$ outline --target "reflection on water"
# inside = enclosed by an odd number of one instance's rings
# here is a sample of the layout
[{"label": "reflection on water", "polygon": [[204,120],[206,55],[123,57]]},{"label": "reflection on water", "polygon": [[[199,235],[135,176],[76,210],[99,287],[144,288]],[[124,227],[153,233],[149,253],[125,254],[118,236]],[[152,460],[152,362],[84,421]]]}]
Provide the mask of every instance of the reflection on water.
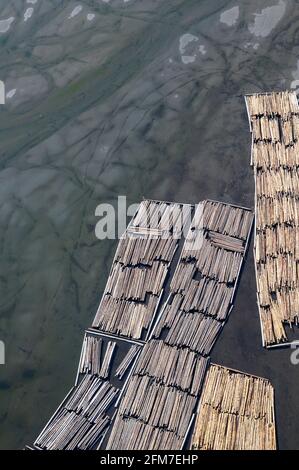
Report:
[{"label": "reflection on water", "polygon": [[279,0],[279,4],[268,7],[261,10],[261,13],[254,13],[254,23],[249,25],[249,31],[256,36],[267,37],[271,32],[277,25],[284,15],[286,10],[286,2],[283,0]]},{"label": "reflection on water", "polygon": [[0,33],[5,33],[9,30],[11,25],[15,19],[14,17],[8,17],[10,18],[0,20]]},{"label": "reflection on water", "polygon": [[[118,195],[127,195],[129,203],[137,202],[143,197],[190,202],[211,198],[253,206],[253,179],[250,167],[250,136],[242,94],[248,92],[296,87],[298,10],[296,0],[248,0],[241,2],[222,0],[174,0],[166,2],[112,0],[93,2],[81,1],[77,6],[55,0],[51,2],[2,0],[0,12],[0,52],[2,61],[1,78],[6,82],[7,104],[0,108],[1,152],[0,191],[1,262],[0,283],[1,304],[0,337],[6,344],[6,365],[0,367],[0,394],[1,448],[17,448],[33,440],[74,380],[84,329],[90,325],[99,301],[116,244],[112,241],[98,241],[94,236],[96,206],[101,202],[116,203]],[[244,271],[235,310],[216,348],[213,359],[226,365],[268,377],[273,381],[276,391],[280,447],[299,448],[297,369],[289,363],[289,351],[270,352],[262,351],[256,302],[253,264],[250,258]],[[30,3],[34,5],[34,14],[24,23],[24,16]]]},{"label": "reflection on water", "polygon": [[223,11],[220,15],[220,21],[228,26],[232,26],[236,23],[239,18],[239,6],[235,6],[227,10]]}]

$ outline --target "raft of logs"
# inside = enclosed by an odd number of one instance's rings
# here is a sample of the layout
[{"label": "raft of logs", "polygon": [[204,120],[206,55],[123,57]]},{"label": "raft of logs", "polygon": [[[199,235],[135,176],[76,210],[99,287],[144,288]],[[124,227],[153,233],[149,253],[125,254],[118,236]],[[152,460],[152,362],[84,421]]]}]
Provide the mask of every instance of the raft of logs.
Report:
[{"label": "raft of logs", "polygon": [[122,397],[107,445],[107,449],[125,450],[130,449],[181,449],[184,444],[200,395],[205,374],[209,364],[209,355],[231,309],[234,292],[237,284],[241,266],[247,246],[254,215],[249,210],[212,201],[205,201],[198,206],[182,249],[180,258],[170,286],[171,294],[166,302],[162,314],[154,328],[153,335],[140,354]]},{"label": "raft of logs", "polygon": [[276,439],[274,405],[274,389],[268,380],[235,371],[216,365],[211,365],[207,374],[201,397],[192,440],[192,449],[203,450],[276,450]]},{"label": "raft of logs", "polygon": [[190,216],[190,204],[180,204],[171,202],[167,202],[151,200],[143,200],[140,204],[137,212],[129,225],[130,231],[134,226],[137,230],[140,229],[145,228],[162,232],[172,232],[176,232],[177,235],[181,234],[187,224],[191,221]]},{"label": "raft of logs", "polygon": [[105,353],[99,374],[100,377],[106,379],[109,377],[114,351],[115,353],[116,344],[115,342],[109,341],[107,346],[106,353]]},{"label": "raft of logs", "polygon": [[103,297],[92,326],[102,331],[133,339],[145,339],[152,323],[163,291],[171,263],[178,245],[178,240],[191,216],[191,206],[187,205],[147,200],[141,203],[137,212],[120,240],[114,259]]},{"label": "raft of logs", "polygon": [[64,450],[78,449],[85,450],[99,448],[111,424],[111,417],[109,413],[113,410],[124,382],[119,386],[112,385],[111,381],[123,381],[124,377],[129,373],[136,355],[140,352],[141,346],[124,343],[127,353],[122,361],[118,361],[118,366],[115,373],[111,373],[115,362],[118,347],[115,341],[109,341],[104,337],[86,332],[83,343],[75,386],[71,390],[40,434],[34,444],[36,448],[50,450]]},{"label": "raft of logs", "polygon": [[35,441],[35,445],[42,449],[53,450],[91,449],[97,445],[103,437],[111,421],[107,413],[109,409],[113,404],[118,394],[118,390],[105,381],[98,377],[87,374],[79,384],[73,388],[67,398],[54,415],[51,420]]},{"label": "raft of logs", "polygon": [[103,340],[97,336],[86,335],[84,339],[82,352],[80,362],[79,369],[79,373],[86,374],[97,375],[103,379],[108,378],[111,370],[113,356],[116,347],[116,343],[111,341],[108,342],[107,347],[105,353],[102,354],[102,346]]},{"label": "raft of logs", "polygon": [[83,374],[87,374],[98,375],[101,369],[101,356],[102,344],[103,342],[101,338],[93,336],[88,336],[86,335],[84,339],[83,344],[82,352],[79,367],[79,373]]},{"label": "raft of logs", "polygon": [[256,220],[255,235],[255,254],[258,300],[262,331],[263,345],[267,347],[284,343],[288,341],[285,325],[293,326],[298,325],[299,311],[299,177],[298,169],[299,163],[299,110],[296,92],[281,92],[245,96],[252,135],[252,161],[254,172],[256,192],[255,201]]},{"label": "raft of logs", "polygon": [[[247,209],[236,207],[213,201],[205,201],[198,206],[186,240],[182,250],[180,259],[172,279],[170,288],[172,295],[168,301],[165,311],[154,335],[158,336],[166,329],[165,343],[179,347],[187,347],[201,355],[208,356],[232,308],[232,303],[253,221],[253,213]],[[190,242],[195,231],[202,232],[200,244]]]},{"label": "raft of logs", "polygon": [[[145,376],[155,379],[156,382],[167,386],[174,387],[195,396],[199,394],[209,359],[203,357],[187,348],[183,349],[169,346],[163,341],[154,339],[145,345],[142,355],[134,371],[134,375]],[[189,372],[183,375],[184,370]]]},{"label": "raft of logs", "polygon": [[[162,307],[157,310],[178,242],[175,237],[171,242],[163,237],[166,230],[168,238],[183,229],[182,225],[187,223],[188,216],[182,213],[186,206],[156,201],[143,201],[128,228],[124,238],[120,242],[104,294],[93,324],[93,331],[87,332],[84,341],[75,385],[35,442],[36,447],[44,449],[88,449],[101,448],[105,435],[107,440],[106,449],[183,449],[196,412],[206,373],[209,367],[211,350],[232,309],[234,296],[247,247],[254,215],[248,209],[213,201],[205,201],[199,204],[189,227],[173,277],[169,282],[170,294]],[[149,225],[146,212],[148,208],[153,208],[156,219],[154,227]],[[116,418],[111,423],[111,407],[116,407]],[[134,344],[135,340],[142,338],[145,329],[147,340]],[[125,353],[120,360],[117,352],[126,346]],[[174,214],[171,218],[169,207],[174,208]],[[167,223],[169,217],[171,221],[171,231]],[[115,342],[121,343],[121,349]]]}]

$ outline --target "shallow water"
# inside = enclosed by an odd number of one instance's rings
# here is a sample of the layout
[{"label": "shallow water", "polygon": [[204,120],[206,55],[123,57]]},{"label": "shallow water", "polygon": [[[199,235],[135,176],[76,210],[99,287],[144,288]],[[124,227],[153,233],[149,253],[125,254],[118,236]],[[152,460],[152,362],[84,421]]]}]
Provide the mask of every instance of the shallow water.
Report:
[{"label": "shallow water", "polygon": [[[89,2],[2,0],[0,10],[0,32],[1,80],[5,81],[7,92],[17,90],[0,109],[1,155],[0,166],[0,235],[1,245],[0,290],[1,298],[0,339],[6,343],[6,366],[0,366],[0,448],[19,448],[33,440],[74,381],[84,330],[90,325],[99,301],[117,241],[98,241],[95,236],[95,208],[102,202],[116,203],[118,195],[126,195],[129,203],[137,202],[143,197],[188,202],[209,198],[253,206],[253,179],[250,167],[250,135],[242,94],[255,91],[280,90],[298,85],[298,41],[299,13],[296,0],[249,0],[240,2],[224,0],[176,0],[155,2],[151,0],[117,0]],[[261,346],[251,248],[231,317],[214,350],[212,361],[270,378],[276,390],[277,423],[280,448],[299,448],[298,396],[299,386],[299,366],[290,365],[290,350],[264,351]],[[194,38],[198,40],[184,41],[183,56],[193,58],[184,62],[180,49],[182,38]],[[24,15],[30,3],[35,10],[25,23]],[[2,22],[9,18],[15,18],[6,32]],[[83,8],[74,15],[74,8],[79,5]]]}]

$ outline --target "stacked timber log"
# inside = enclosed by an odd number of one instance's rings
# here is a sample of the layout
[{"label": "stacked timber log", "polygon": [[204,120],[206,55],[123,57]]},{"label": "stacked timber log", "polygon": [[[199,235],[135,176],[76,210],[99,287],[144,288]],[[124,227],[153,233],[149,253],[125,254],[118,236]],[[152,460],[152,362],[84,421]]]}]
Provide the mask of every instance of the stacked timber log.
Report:
[{"label": "stacked timber log", "polygon": [[200,450],[276,450],[275,418],[274,413],[274,390],[268,380],[248,375],[215,365],[211,365],[207,374],[200,402],[192,440],[192,448]]},{"label": "stacked timber log", "polygon": [[208,355],[212,348],[222,327],[222,323],[206,316],[200,313],[185,313],[177,315],[176,320],[168,332],[164,342],[172,346],[187,347],[192,351],[197,352],[203,355]]},{"label": "stacked timber log", "polygon": [[127,354],[119,366],[116,371],[116,375],[121,381],[125,375],[130,367],[135,358],[140,351],[141,347],[137,345],[133,345],[129,350]]},{"label": "stacked timber log", "polygon": [[140,301],[144,301],[146,294],[149,293],[157,297],[162,290],[165,278],[169,267],[165,264],[157,261],[154,261],[151,267],[143,266],[132,268],[129,266],[121,266],[118,262],[115,266],[111,275],[108,280],[106,288],[106,295],[110,295],[114,299],[118,300],[121,299]]},{"label": "stacked timber log", "polygon": [[196,403],[196,397],[178,390],[174,387],[167,387],[151,378],[146,376],[141,377],[133,375],[120,406],[119,413],[123,416],[130,416],[137,417],[140,421],[145,422],[154,427],[165,429],[176,434],[179,438],[183,439],[187,430],[190,420],[189,416],[192,414]]},{"label": "stacked timber log", "polygon": [[160,201],[146,200],[141,202],[140,206],[129,227],[144,228],[164,232],[176,232],[179,237],[188,222],[191,222],[190,217],[190,205],[186,204],[168,203]]},{"label": "stacked timber log", "polygon": [[146,200],[141,203],[137,212],[120,241],[114,260],[102,300],[93,323],[94,328],[128,338],[139,339],[144,339],[153,320],[159,301],[160,297],[163,292],[170,265],[178,245],[178,240],[190,216],[190,206],[180,204]]},{"label": "stacked timber log", "polygon": [[256,192],[255,202],[256,218],[255,241],[255,254],[258,300],[264,346],[282,343],[288,340],[284,324],[298,325],[299,309],[299,165],[299,110],[297,98],[295,92],[282,92],[280,93],[258,94],[246,97],[248,115],[252,132],[252,162],[254,169]]},{"label": "stacked timber log", "polygon": [[176,246],[174,239],[170,237],[165,239],[157,236],[145,237],[140,237],[138,233],[134,235],[133,229],[131,224],[130,229],[129,236],[124,236],[120,239],[116,253],[115,258],[121,265],[128,266],[135,266],[142,265],[151,267],[155,261],[163,261],[168,264],[172,260]]},{"label": "stacked timber log", "polygon": [[158,337],[163,329],[168,330],[166,335],[165,342],[179,347],[186,346],[203,355],[209,355],[217,337],[232,307],[232,299],[237,283],[244,254],[253,220],[253,213],[246,209],[212,201],[204,201],[198,206],[183,248],[179,262],[171,282],[171,288],[172,296],[169,300],[162,318],[154,335]]},{"label": "stacked timber log", "polygon": [[105,355],[103,359],[103,360],[99,374],[100,377],[106,379],[109,377],[114,351],[115,353],[116,344],[115,342],[109,341],[107,347]]},{"label": "stacked timber log", "polygon": [[138,359],[121,400],[115,421],[107,445],[107,449],[180,449],[184,442],[201,392],[203,380],[207,369],[211,350],[232,306],[232,300],[249,236],[253,218],[252,211],[212,201],[204,201],[197,209],[181,253],[179,262],[171,283],[171,294],[163,309],[162,315],[154,329],[152,338],[144,347]]},{"label": "stacked timber log", "polygon": [[134,302],[128,301],[124,299],[116,299],[110,296],[105,296],[102,301],[98,318],[96,322],[97,328],[103,331],[107,331],[118,335],[135,338],[141,338],[142,336],[143,329],[148,329],[154,314],[157,304],[157,300],[155,296],[148,294],[144,301]]},{"label": "stacked timber log", "polygon": [[84,339],[82,353],[80,362],[79,367],[79,372],[82,374],[86,374],[99,375],[101,368],[101,359],[102,339],[98,337],[86,335]]},{"label": "stacked timber log", "polygon": [[104,379],[108,378],[111,370],[112,361],[116,346],[116,342],[109,341],[106,350],[105,354],[101,355],[102,349],[102,345],[103,341],[102,338],[86,335],[84,339],[81,357],[79,367],[79,373],[86,374],[97,375]]},{"label": "stacked timber log", "polygon": [[[187,348],[183,349],[176,347],[171,347],[161,340],[153,340],[145,346],[141,357],[134,371],[134,375],[141,377],[146,376],[153,379],[157,382],[167,386],[176,388],[182,391],[187,392],[194,396],[198,396],[209,359],[203,357]],[[188,371],[188,373],[183,373],[183,371]]]},{"label": "stacked timber log", "polygon": [[46,427],[37,438],[34,444],[43,449],[54,450],[90,449],[95,447],[103,437],[106,432],[111,420],[106,413],[114,403],[118,393],[118,390],[111,386],[108,381],[104,381],[100,378],[86,374],[80,384],[74,387],[68,397],[59,408]]},{"label": "stacked timber log", "polygon": [[[217,280],[218,283],[225,283],[230,284],[235,282],[244,250],[243,241],[242,244],[242,251],[239,251],[239,248],[232,244],[223,246],[217,245],[215,247],[214,240],[210,238],[209,231],[203,237],[198,250],[188,249],[188,251],[184,252],[177,272],[172,281],[172,288],[173,292],[186,290],[185,279],[186,276],[189,281],[190,274],[194,276],[196,272],[199,272],[201,277]],[[180,285],[180,280],[183,276],[183,283]],[[240,243],[240,239],[236,241]]]},{"label": "stacked timber log", "polygon": [[111,440],[112,438],[115,444],[108,444],[108,448],[112,448],[118,450],[122,449],[133,450],[160,450],[169,449],[173,450],[180,449],[181,445],[181,439],[173,432],[158,427],[154,427],[133,417],[128,418],[117,415],[115,422],[112,429]]},{"label": "stacked timber log", "polygon": [[[252,222],[252,212],[246,209],[228,204],[208,200],[203,202],[198,208],[195,216],[195,220],[200,220],[202,212],[203,221],[202,224],[204,229],[214,232],[217,232],[230,238],[221,237],[224,240],[231,241],[231,237],[246,241]],[[238,239],[233,241],[238,242]]]}]

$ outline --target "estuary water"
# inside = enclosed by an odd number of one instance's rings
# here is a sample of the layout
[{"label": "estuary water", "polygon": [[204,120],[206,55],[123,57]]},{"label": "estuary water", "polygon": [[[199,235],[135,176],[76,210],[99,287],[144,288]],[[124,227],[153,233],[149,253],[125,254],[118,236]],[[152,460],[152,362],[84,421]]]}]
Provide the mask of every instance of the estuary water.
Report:
[{"label": "estuary water", "polygon": [[[142,197],[193,203],[206,198],[211,198],[253,207],[254,188],[252,171],[249,164],[251,139],[243,97],[244,93],[299,88],[299,9],[297,0],[78,0],[2,0],[0,7],[0,78],[6,86],[6,104],[0,106],[0,240],[1,246],[0,281],[0,338],[6,345],[6,364],[0,366],[0,448],[15,449],[32,442],[73,383],[85,328],[92,324],[118,240],[98,240],[95,235],[96,207],[103,202],[116,206],[119,195],[126,196],[129,204],[139,202]],[[275,387],[278,440],[281,449],[299,449],[299,367],[291,364],[289,350],[267,351],[262,349],[251,246],[243,272],[234,310],[213,352],[212,361],[269,378]]]}]

